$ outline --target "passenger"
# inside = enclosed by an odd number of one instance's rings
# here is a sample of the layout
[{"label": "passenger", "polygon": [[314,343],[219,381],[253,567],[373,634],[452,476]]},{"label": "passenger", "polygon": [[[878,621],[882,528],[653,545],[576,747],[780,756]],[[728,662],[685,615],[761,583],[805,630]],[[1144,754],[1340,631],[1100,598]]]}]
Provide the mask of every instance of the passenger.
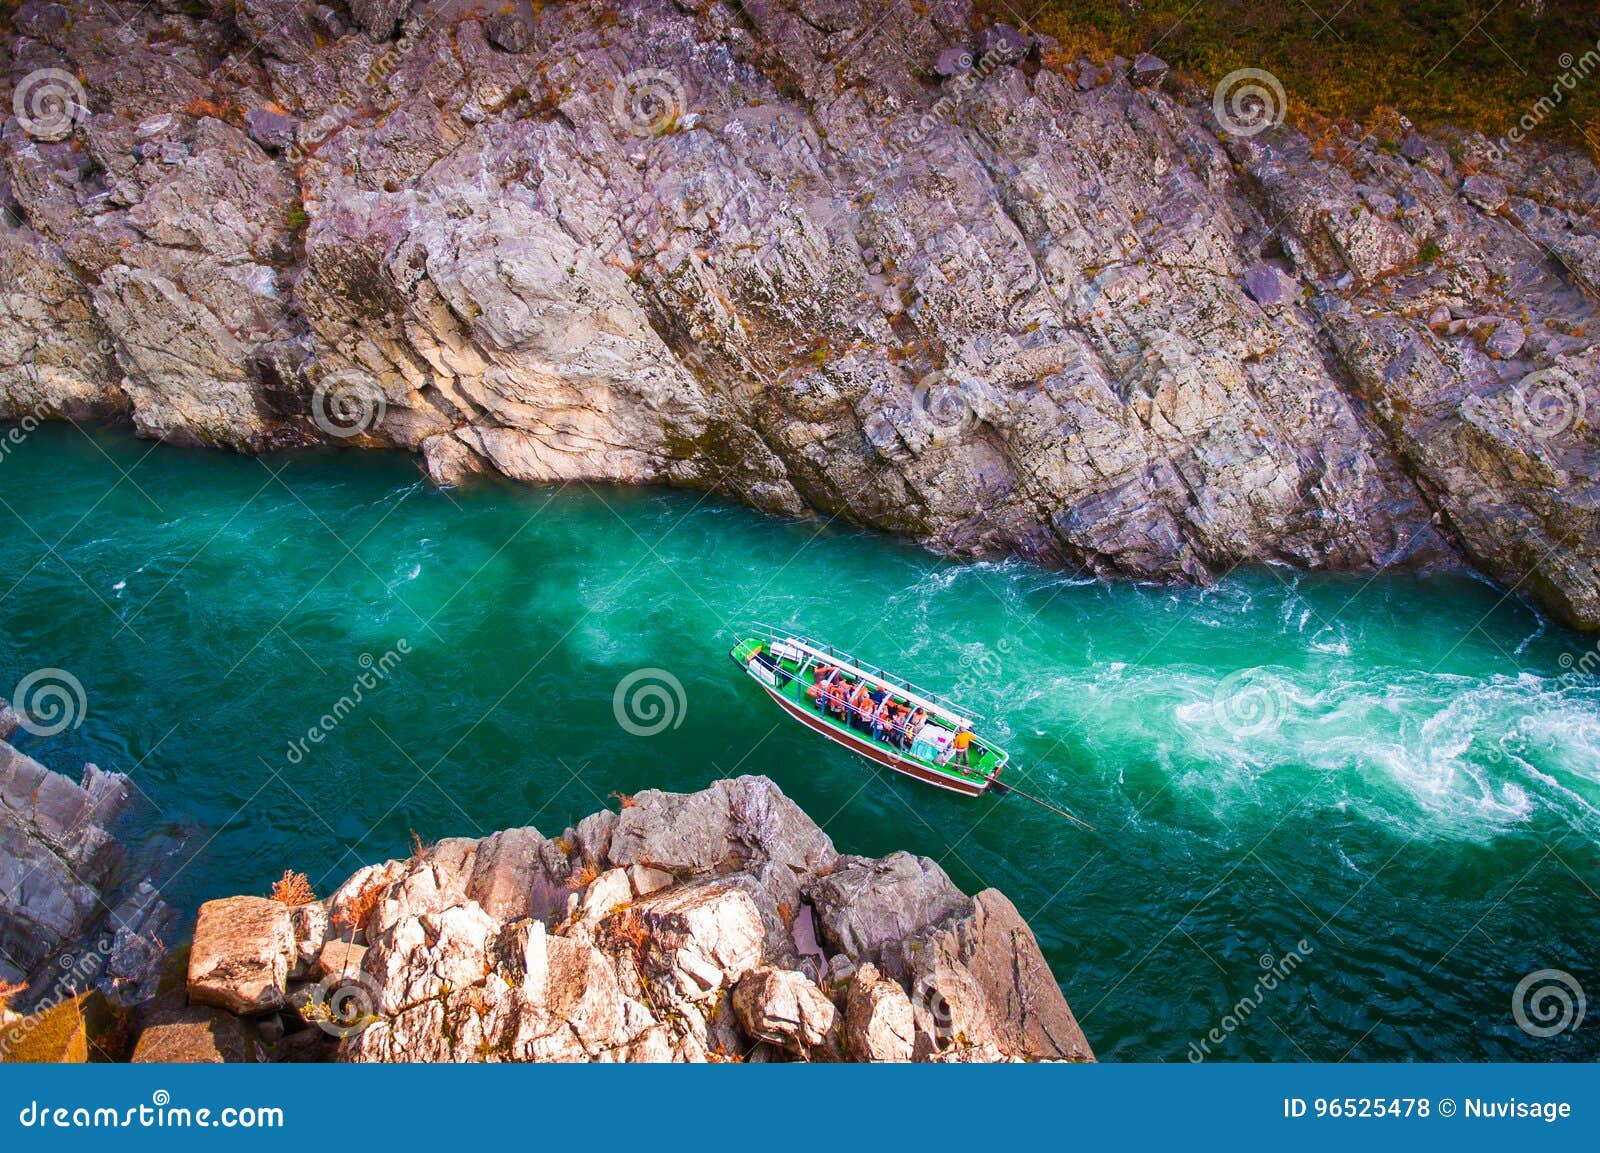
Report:
[{"label": "passenger", "polygon": [[828,712],[841,722],[847,719],[849,698],[853,688],[853,683],[846,678],[840,677],[832,681],[828,696]]},{"label": "passenger", "polygon": [[850,722],[863,730],[870,730],[871,724],[872,706],[870,685],[865,681],[861,681],[850,697]]},{"label": "passenger", "polygon": [[906,725],[908,737],[908,747],[915,743],[923,727],[927,722],[927,714],[922,708],[918,707],[912,713]]},{"label": "passenger", "polygon": [[911,742],[911,732],[909,723],[912,711],[908,705],[896,703],[893,720],[894,728],[894,742],[903,750],[909,749]]},{"label": "passenger", "polygon": [[829,680],[836,670],[830,666],[820,664],[815,667],[812,684],[806,691],[806,695],[820,711],[824,711],[824,702]]},{"label": "passenger", "polygon": [[894,743],[894,726],[895,707],[892,701],[888,699],[887,693],[883,693],[873,714],[872,727],[872,735],[875,740]]}]

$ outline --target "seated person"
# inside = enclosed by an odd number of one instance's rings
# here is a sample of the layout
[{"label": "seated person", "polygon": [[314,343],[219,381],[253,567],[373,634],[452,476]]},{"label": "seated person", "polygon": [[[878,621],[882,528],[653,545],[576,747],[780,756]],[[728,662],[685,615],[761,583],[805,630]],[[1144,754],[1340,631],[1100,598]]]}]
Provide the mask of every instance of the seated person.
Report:
[{"label": "seated person", "polygon": [[827,697],[828,712],[837,719],[844,720],[847,715],[848,701],[854,687],[852,682],[843,677],[839,677],[831,682]]},{"label": "seated person", "polygon": [[872,715],[871,734],[873,739],[888,742],[893,740],[895,725],[896,705],[883,693]]},{"label": "seated person", "polygon": [[901,749],[909,749],[911,742],[911,736],[910,719],[912,715],[912,710],[909,705],[896,703],[893,720],[894,726],[894,741]]},{"label": "seated person", "polygon": [[821,711],[830,679],[836,670],[831,666],[820,664],[815,667],[813,674],[813,684],[805,690],[807,696]]},{"label": "seated person", "polygon": [[911,714],[906,723],[907,741],[907,747],[915,743],[923,727],[927,723],[928,715],[922,708],[918,707]]},{"label": "seated person", "polygon": [[849,718],[852,724],[864,730],[870,729],[873,706],[871,700],[871,689],[867,682],[863,681],[857,685],[849,700],[850,709]]}]

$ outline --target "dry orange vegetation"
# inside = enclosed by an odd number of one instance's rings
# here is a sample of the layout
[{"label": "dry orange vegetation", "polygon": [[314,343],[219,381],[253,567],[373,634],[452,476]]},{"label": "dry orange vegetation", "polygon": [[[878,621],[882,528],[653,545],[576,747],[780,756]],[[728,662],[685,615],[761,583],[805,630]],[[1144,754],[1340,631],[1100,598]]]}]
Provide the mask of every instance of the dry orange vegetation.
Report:
[{"label": "dry orange vegetation", "polygon": [[[1536,133],[1583,143],[1600,157],[1600,65],[1579,76],[1585,52],[1600,51],[1600,3],[1487,4],[1458,0],[1352,0],[1347,4],[1263,4],[1256,0],[1153,0],[1134,6],[1112,0],[1050,0],[1034,20],[1035,29],[1060,39],[1065,61],[1153,51],[1194,81],[1211,85],[1236,68],[1262,68],[1279,77],[1289,95],[1291,115],[1297,107],[1327,116],[1363,120],[1381,108],[1397,109],[1418,125],[1455,124],[1499,137],[1559,86],[1562,96]],[[986,4],[994,19],[1015,21],[1003,4]]]},{"label": "dry orange vegetation", "polygon": [[310,903],[316,899],[306,874],[285,870],[282,877],[272,885],[270,894],[271,899],[290,906],[297,906]]}]

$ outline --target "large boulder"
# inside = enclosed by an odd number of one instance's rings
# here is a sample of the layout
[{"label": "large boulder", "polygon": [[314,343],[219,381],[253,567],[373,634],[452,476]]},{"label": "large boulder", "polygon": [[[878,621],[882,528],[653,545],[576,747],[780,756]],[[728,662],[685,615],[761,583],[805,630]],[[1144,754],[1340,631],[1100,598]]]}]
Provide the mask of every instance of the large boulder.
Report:
[{"label": "large boulder", "polygon": [[873,1062],[907,1062],[913,1057],[915,1028],[913,1006],[904,989],[895,982],[884,978],[876,967],[869,963],[863,965],[853,974],[848,988],[844,1028],[847,1054],[851,1060]]},{"label": "large boulder", "polygon": [[609,858],[616,865],[648,865],[684,878],[716,875],[750,869],[768,862],[780,864],[799,874],[815,874],[832,868],[838,856],[826,834],[767,777],[751,776],[716,781],[701,793],[677,794],[650,790],[635,795],[632,805],[622,810],[610,839]]},{"label": "large boulder", "polygon": [[916,1020],[915,1057],[920,1060],[960,1054],[968,1050],[998,1051],[1012,1058],[1093,1061],[1092,1051],[1048,966],[1032,932],[1011,901],[992,888],[971,899],[962,913],[883,949],[884,970],[909,988]]},{"label": "large boulder", "polygon": [[163,937],[177,917],[148,879],[132,883],[124,875],[124,855],[108,829],[128,802],[131,790],[126,777],[85,764],[79,783],[52,771],[0,739],[0,979],[32,984],[34,998],[63,986],[54,959],[65,951],[96,961],[98,967],[85,973],[74,963],[72,978],[83,988],[98,986],[114,1004],[127,1007],[148,998],[164,950]]},{"label": "large boulder", "polygon": [[491,915],[509,921],[532,916],[546,921],[564,910],[567,891],[550,866],[554,862],[565,873],[565,859],[556,846],[530,826],[499,831],[480,842],[475,853],[471,875],[465,893]]},{"label": "large boulder", "polygon": [[731,1000],[733,1010],[741,1026],[750,1037],[776,1045],[802,1059],[837,1059],[840,1054],[841,1023],[838,1010],[811,978],[800,972],[761,966],[744,974],[734,988]]},{"label": "large boulder", "polygon": [[880,860],[848,857],[836,870],[806,887],[806,895],[813,902],[824,942],[832,951],[854,958],[876,959],[885,944],[902,940],[951,915],[966,904],[967,899],[938,864],[929,859],[897,851]]},{"label": "large boulder", "polygon": [[764,955],[765,933],[760,913],[751,897],[742,890],[715,883],[681,887],[640,901],[633,907],[649,935],[647,968],[686,1001],[705,999],[733,986],[749,970],[760,964]]},{"label": "large boulder", "polygon": [[[1001,1060],[1090,1056],[1026,926],[998,893],[966,899],[931,861],[899,853],[881,861],[840,857],[769,781],[748,778],[685,797],[654,793],[610,820],[587,818],[555,840],[515,828],[480,841],[445,840],[404,860],[363,867],[325,901],[289,908],[252,897],[204,905],[186,975],[194,1012],[161,1020],[145,1041],[146,1053],[214,1050],[226,1059],[315,1060],[392,1061]],[[244,1032],[220,1031],[209,1004],[243,1015]],[[637,858],[633,848],[661,845],[678,873]],[[720,822],[713,841],[699,841],[688,823],[698,813]],[[530,898],[536,884],[551,887],[551,900]]]},{"label": "large boulder", "polygon": [[247,895],[206,902],[200,909],[189,959],[187,983],[190,1003],[215,1006],[243,1015],[267,1012],[284,1006],[289,972],[295,961],[295,940],[289,907],[269,899]]},{"label": "large boulder", "polygon": [[385,1014],[394,1014],[453,989],[471,986],[484,980],[489,949],[501,930],[501,924],[474,902],[469,901],[439,910],[405,914],[378,935],[362,958],[362,971],[376,981],[382,995],[376,1009]]}]

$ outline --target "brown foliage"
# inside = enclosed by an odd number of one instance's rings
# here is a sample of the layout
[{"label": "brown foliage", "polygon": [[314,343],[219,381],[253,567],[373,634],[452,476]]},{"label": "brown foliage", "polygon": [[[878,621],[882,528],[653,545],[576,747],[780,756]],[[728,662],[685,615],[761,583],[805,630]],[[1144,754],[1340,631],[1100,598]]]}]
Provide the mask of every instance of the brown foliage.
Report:
[{"label": "brown foliage", "polygon": [[310,903],[316,899],[306,874],[286,869],[281,878],[271,886],[270,898],[288,906],[298,906]]},{"label": "brown foliage", "polygon": [[650,930],[643,916],[638,910],[629,908],[607,918],[601,923],[598,939],[601,946],[615,952],[631,952],[637,966],[642,966],[650,938]]},{"label": "brown foliage", "polygon": [[616,799],[619,805],[619,809],[627,809],[635,806],[637,802],[633,796],[619,791],[611,791],[610,797]]},{"label": "brown foliage", "polygon": [[364,931],[377,905],[379,898],[387,883],[380,880],[374,880],[360,890],[334,917],[334,921],[354,931]]},{"label": "brown foliage", "polygon": [[209,117],[222,121],[229,120],[229,112],[228,108],[216,100],[204,98],[196,98],[188,103],[183,110],[188,114],[197,118]]}]

